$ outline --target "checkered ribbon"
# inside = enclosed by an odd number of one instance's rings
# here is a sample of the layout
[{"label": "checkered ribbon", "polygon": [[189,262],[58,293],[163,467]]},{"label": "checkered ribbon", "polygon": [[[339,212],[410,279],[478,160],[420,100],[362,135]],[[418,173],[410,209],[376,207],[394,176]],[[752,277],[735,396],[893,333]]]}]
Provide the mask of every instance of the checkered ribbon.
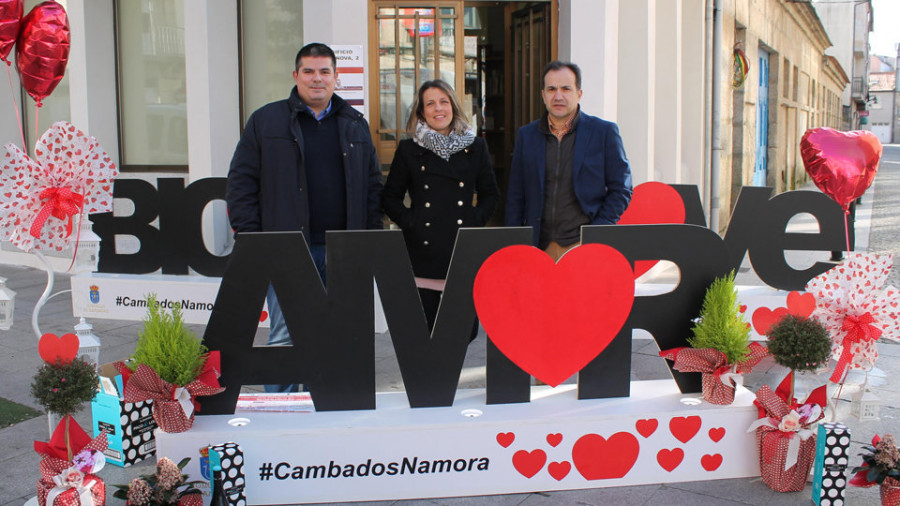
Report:
[{"label": "checkered ribbon", "polygon": [[158,425],[163,431],[171,433],[188,431],[191,427],[194,419],[194,411],[201,408],[195,397],[213,395],[223,392],[225,387],[220,387],[218,381],[220,374],[220,359],[218,350],[208,353],[200,373],[194,381],[182,387],[171,384],[160,378],[156,371],[145,364],[140,364],[134,373],[124,374],[128,367],[121,363],[116,364],[117,369],[123,373],[124,389],[124,400],[131,403],[152,400],[152,414]]},{"label": "checkered ribbon", "polygon": [[727,405],[733,403],[736,386],[744,384],[742,374],[750,372],[768,353],[766,348],[758,343],[754,342],[748,346],[748,357],[736,365],[728,364],[725,354],[712,348],[699,348],[681,347],[660,352],[660,356],[673,361],[673,368],[681,372],[698,372],[702,373],[703,398],[713,404]]}]

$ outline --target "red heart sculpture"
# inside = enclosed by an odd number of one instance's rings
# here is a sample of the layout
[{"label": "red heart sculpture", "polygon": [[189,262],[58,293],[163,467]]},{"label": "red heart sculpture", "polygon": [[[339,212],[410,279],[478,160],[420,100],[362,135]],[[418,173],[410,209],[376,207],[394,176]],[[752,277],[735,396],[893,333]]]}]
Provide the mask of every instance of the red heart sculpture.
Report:
[{"label": "red heart sculpture", "polygon": [[571,469],[571,464],[567,461],[563,461],[561,462],[552,462],[548,464],[548,471],[551,476],[558,481],[560,481],[567,476]]},{"label": "red heart sculpture", "polygon": [[[670,185],[659,182],[646,182],[635,187],[629,205],[619,219],[618,224],[627,225],[650,224],[684,224],[686,213],[683,200],[678,192]],[[656,264],[659,260],[644,260],[635,262],[634,277],[637,278],[646,272]]]},{"label": "red heart sculpture", "polygon": [[527,478],[531,478],[542,469],[546,460],[546,455],[543,450],[537,449],[531,452],[520,450],[514,453],[512,461],[514,466],[518,472]]},{"label": "red heart sculpture", "polygon": [[713,471],[717,469],[722,464],[723,458],[721,454],[717,454],[707,455],[709,454],[701,456],[701,464],[703,468],[707,471]]},{"label": "red heart sculpture", "polygon": [[559,445],[563,439],[562,434],[558,433],[548,434],[547,433],[546,440],[553,448]]},{"label": "red heart sculpture", "polygon": [[497,441],[502,447],[506,448],[510,446],[514,442],[515,438],[515,434],[511,432],[505,433],[499,433],[495,436]]},{"label": "red heart sculpture", "polygon": [[686,443],[696,435],[702,424],[702,419],[698,416],[689,416],[685,417],[675,417],[671,419],[669,425],[670,431],[674,437],[683,443]]},{"label": "red heart sculpture", "polygon": [[759,307],[754,312],[752,317],[753,327],[759,335],[767,335],[770,328],[788,314],[788,309],[783,307],[778,308],[771,310],[765,307]]},{"label": "red heart sculpture", "polygon": [[800,142],[801,154],[806,170],[818,188],[828,195],[847,212],[851,202],[861,196],[871,184],[876,174],[883,148],[876,135],[869,131],[856,131],[844,132],[825,127],[807,130]]},{"label": "red heart sculpture", "polygon": [[638,440],[632,434],[625,432],[619,432],[612,435],[608,440],[597,434],[588,434],[579,438],[573,446],[572,455],[575,467],[585,479],[590,480],[610,479],[621,478],[629,472],[638,458],[640,447]]},{"label": "red heart sculpture", "polygon": [[630,265],[623,255],[609,246],[600,244],[585,244],[569,251],[556,264],[545,252],[530,246],[512,246],[504,248],[490,256],[481,266],[474,282],[473,297],[478,316],[489,337],[502,353],[520,368],[549,385],[556,386],[580,370],[604,350],[617,334],[629,315],[634,298],[634,280]]},{"label": "red heart sculpture", "polygon": [[787,295],[787,310],[790,314],[804,318],[808,318],[816,308],[816,302],[815,295],[811,293],[805,293],[793,291]]},{"label": "red heart sculpture", "polygon": [[675,448],[671,450],[665,449],[660,450],[657,454],[657,460],[661,467],[667,471],[670,472],[677,468],[683,460],[684,456],[683,450],[679,448]]},{"label": "red heart sculpture", "polygon": [[726,431],[724,427],[720,427],[718,428],[711,428],[708,432],[710,439],[715,442],[719,442],[725,435]]},{"label": "red heart sculpture", "polygon": [[647,438],[655,432],[658,427],[658,419],[643,419],[637,421],[635,425],[637,432],[645,438]]},{"label": "red heart sculpture", "polygon": [[39,354],[44,361],[49,364],[54,364],[58,361],[64,364],[68,364],[77,357],[80,342],[76,334],[68,333],[58,337],[54,334],[48,333],[41,336],[38,347]]}]

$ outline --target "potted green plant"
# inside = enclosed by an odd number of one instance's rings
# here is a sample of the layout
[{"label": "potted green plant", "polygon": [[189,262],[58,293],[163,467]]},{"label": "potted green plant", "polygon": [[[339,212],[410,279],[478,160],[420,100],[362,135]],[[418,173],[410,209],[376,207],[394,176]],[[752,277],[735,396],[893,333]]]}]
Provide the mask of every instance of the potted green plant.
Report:
[{"label": "potted green plant", "polygon": [[165,432],[184,432],[192,426],[195,411],[198,407],[195,397],[215,394],[225,390],[219,386],[219,352],[210,353],[193,332],[184,325],[182,309],[178,303],[171,304],[171,311],[167,311],[153,293],[147,297],[147,315],[134,352],[128,364],[118,363],[117,367],[123,375],[125,402],[152,400],[152,413],[159,427]]},{"label": "potted green plant", "polygon": [[866,453],[861,454],[863,463],[852,470],[855,475],[849,482],[852,486],[868,487],[878,484],[880,488],[881,501],[883,506],[900,506],[900,449],[894,436],[887,434],[883,437],[875,436],[871,445],[862,446]]},{"label": "potted green plant", "polygon": [[793,399],[795,393],[795,372],[812,372],[826,364],[832,348],[832,342],[825,326],[816,319],[787,314],[775,323],[769,330],[767,336],[768,351],[773,357],[776,363],[790,369],[791,385],[790,394]]},{"label": "potted green plant", "polygon": [[682,372],[702,372],[702,399],[714,404],[729,404],[733,403],[736,386],[742,382],[741,375],[750,371],[766,354],[765,348],[757,343],[751,343],[749,325],[745,320],[738,301],[733,271],[727,275],[715,279],[706,291],[700,315],[692,329],[692,337],[686,339],[692,348],[685,347],[662,351],[659,355],[674,361],[673,368]]},{"label": "potted green plant", "polygon": [[188,481],[189,476],[181,473],[191,458],[185,458],[176,465],[172,460],[162,456],[158,461],[155,473],[134,478],[128,485],[113,485],[118,489],[114,492],[113,497],[126,500],[126,506],[201,506],[203,502],[202,491],[196,487],[204,481]]}]

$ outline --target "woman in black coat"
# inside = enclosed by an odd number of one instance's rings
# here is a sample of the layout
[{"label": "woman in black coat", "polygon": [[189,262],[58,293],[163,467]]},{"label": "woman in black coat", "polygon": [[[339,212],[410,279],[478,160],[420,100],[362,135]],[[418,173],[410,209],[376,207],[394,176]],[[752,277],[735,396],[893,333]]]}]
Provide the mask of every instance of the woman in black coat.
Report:
[{"label": "woman in black coat", "polygon": [[[382,194],[382,203],[385,212],[403,231],[415,277],[443,281],[446,276],[458,229],[462,227],[480,227],[485,225],[493,213],[499,200],[499,193],[486,142],[477,136],[463,116],[457,95],[448,84],[440,80],[424,82],[419,89],[407,126],[410,138],[399,142]],[[419,290],[429,327],[433,327],[442,292],[423,288]],[[403,201],[408,192],[410,207]]]}]

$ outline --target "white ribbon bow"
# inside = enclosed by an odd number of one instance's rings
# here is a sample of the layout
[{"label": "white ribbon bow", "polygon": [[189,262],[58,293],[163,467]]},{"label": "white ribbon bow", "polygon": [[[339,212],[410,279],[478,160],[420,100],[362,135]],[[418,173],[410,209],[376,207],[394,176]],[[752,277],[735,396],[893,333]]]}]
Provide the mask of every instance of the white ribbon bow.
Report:
[{"label": "white ribbon bow", "polygon": [[769,427],[784,433],[792,435],[796,434],[798,438],[790,437],[784,470],[788,470],[798,462],[799,456],[799,451],[801,440],[805,441],[813,435],[813,431],[808,429],[800,429],[796,432],[792,431],[780,431],[779,427],[770,420],[772,419],[767,417],[758,419],[749,427],[747,432],[751,432],[761,427]]},{"label": "white ribbon bow", "polygon": [[190,418],[194,410],[194,405],[192,401],[190,392],[185,387],[176,387],[173,393],[173,399],[178,401],[187,418]]},{"label": "white ribbon bow", "polygon": [[96,481],[92,478],[79,484],[75,484],[69,483],[66,479],[68,475],[75,468],[69,468],[58,475],[53,477],[53,481],[56,485],[48,494],[46,501],[46,505],[53,505],[56,498],[60,495],[71,489],[75,489],[78,493],[81,506],[94,506],[93,495],[92,497],[91,488]]}]

